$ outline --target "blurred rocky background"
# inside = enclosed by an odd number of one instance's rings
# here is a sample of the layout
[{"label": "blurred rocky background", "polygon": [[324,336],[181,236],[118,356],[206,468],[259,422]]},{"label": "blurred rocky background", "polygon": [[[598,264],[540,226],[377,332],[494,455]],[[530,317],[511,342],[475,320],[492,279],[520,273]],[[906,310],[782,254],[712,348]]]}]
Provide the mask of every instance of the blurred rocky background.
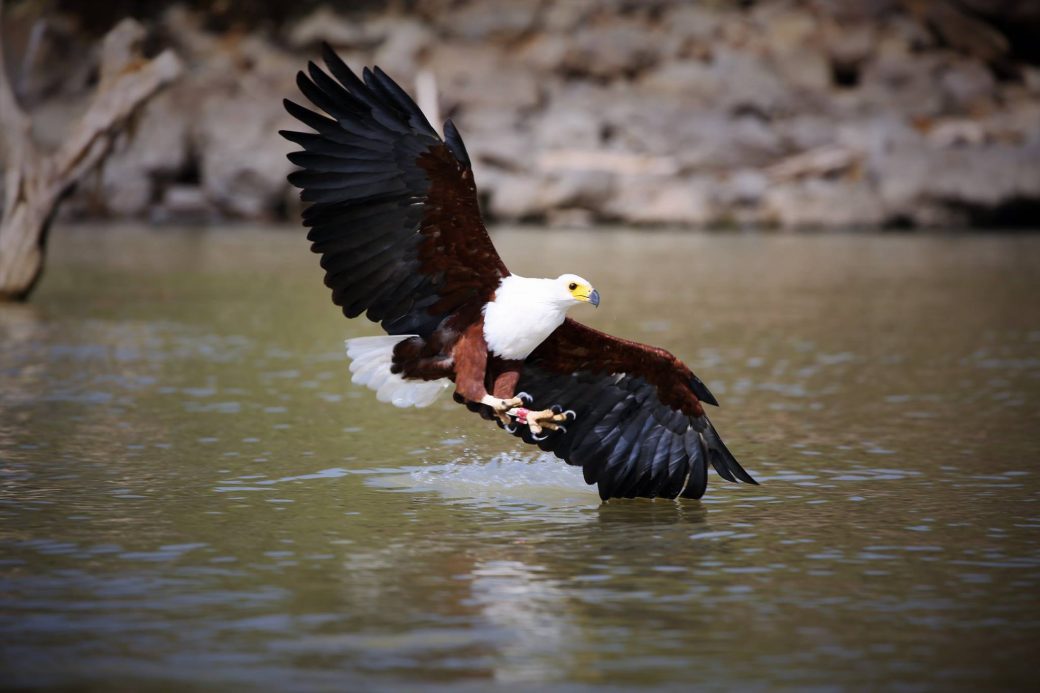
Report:
[{"label": "blurred rocky background", "polygon": [[133,16],[147,28],[146,53],[172,48],[185,64],[182,77],[143,109],[103,167],[78,186],[60,212],[64,218],[136,218],[158,221],[289,218],[297,212],[296,193],[286,184],[288,144],[275,132],[294,125],[282,109],[282,97],[297,98],[294,75],[328,41],[354,66],[378,64],[414,95],[418,79],[436,94],[441,117],[455,118],[472,156],[485,212],[491,219],[571,225],[610,223],[704,227],[1040,227],[1040,2],[1029,0],[767,0],[741,2],[658,0],[416,0],[348,2],[214,0],[185,2],[28,0],[7,3],[2,29],[12,81],[40,141],[55,147],[67,124],[82,111],[97,82],[100,38],[123,17]]}]

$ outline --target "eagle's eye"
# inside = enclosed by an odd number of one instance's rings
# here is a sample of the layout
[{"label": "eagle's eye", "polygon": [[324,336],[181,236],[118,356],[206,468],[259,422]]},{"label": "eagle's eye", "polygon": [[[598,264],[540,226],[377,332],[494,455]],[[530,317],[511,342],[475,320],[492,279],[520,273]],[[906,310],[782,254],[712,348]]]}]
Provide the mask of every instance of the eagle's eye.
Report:
[{"label": "eagle's eye", "polygon": [[577,288],[577,284],[573,282],[568,285],[568,289],[572,291],[573,291]]}]

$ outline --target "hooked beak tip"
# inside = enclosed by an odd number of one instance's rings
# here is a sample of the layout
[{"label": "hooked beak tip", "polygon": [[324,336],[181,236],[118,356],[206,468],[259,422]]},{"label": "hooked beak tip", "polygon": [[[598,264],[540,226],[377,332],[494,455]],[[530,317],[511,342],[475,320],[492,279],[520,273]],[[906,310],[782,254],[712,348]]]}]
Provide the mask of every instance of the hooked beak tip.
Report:
[{"label": "hooked beak tip", "polygon": [[589,301],[594,307],[598,307],[600,303],[600,296],[597,290],[593,289],[589,297]]}]

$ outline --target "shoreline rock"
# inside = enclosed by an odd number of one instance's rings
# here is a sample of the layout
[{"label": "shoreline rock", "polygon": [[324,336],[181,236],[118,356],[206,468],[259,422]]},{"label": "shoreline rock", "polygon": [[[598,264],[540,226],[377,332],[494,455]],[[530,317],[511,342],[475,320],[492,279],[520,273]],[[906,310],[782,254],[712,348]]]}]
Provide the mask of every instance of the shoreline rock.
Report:
[{"label": "shoreline rock", "polygon": [[[188,67],[182,81],[144,111],[104,168],[77,189],[63,211],[66,218],[111,217],[161,220],[280,219],[296,208],[284,176],[292,169],[284,154],[292,149],[275,131],[291,125],[280,99],[295,97],[294,73],[317,55],[320,41],[329,40],[355,65],[379,63],[412,94],[420,71],[436,80],[441,114],[454,118],[468,144],[486,213],[492,221],[536,220],[543,223],[619,223],[697,227],[821,228],[975,226],[991,224],[1040,228],[1040,66],[1019,34],[1022,26],[1040,27],[1040,13],[1019,2],[972,0],[835,3],[783,0],[741,5],[683,3],[678,0],[546,3],[518,0],[502,12],[486,3],[425,0],[406,13],[397,3],[373,3],[344,15],[331,5],[308,3],[281,24],[222,22],[179,3],[144,21],[156,46],[174,48]],[[38,57],[19,81],[42,116],[36,127],[55,131],[89,83],[80,64],[66,84],[59,77],[72,53],[94,61],[89,33],[74,14],[50,20]]]}]

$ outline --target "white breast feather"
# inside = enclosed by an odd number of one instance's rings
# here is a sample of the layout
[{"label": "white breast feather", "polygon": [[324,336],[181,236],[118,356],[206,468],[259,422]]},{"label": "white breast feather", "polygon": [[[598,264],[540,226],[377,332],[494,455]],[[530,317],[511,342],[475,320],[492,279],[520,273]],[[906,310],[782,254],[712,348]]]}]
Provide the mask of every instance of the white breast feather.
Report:
[{"label": "white breast feather", "polygon": [[503,279],[495,295],[495,299],[484,307],[484,336],[490,352],[504,359],[524,359],[546,339],[565,319],[567,306],[559,304],[559,290],[553,280],[528,278],[512,275]]}]

